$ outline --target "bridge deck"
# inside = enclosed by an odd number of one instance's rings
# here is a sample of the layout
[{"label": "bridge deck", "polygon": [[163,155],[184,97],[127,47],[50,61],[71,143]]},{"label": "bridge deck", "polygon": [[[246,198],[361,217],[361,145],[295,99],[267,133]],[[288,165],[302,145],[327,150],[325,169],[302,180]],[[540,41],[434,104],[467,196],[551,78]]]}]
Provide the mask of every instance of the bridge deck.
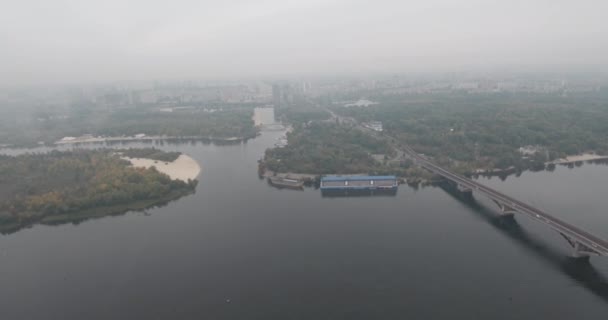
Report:
[{"label": "bridge deck", "polygon": [[405,151],[424,168],[447,179],[472,190],[484,194],[490,198],[521,213],[527,214],[538,221],[547,225],[565,236],[582,244],[595,253],[599,255],[608,255],[608,242],[588,232],[570,224],[547,213],[530,205],[483,185],[475,181],[451,172],[433,163],[427,159],[417,154],[411,147],[404,146]]}]

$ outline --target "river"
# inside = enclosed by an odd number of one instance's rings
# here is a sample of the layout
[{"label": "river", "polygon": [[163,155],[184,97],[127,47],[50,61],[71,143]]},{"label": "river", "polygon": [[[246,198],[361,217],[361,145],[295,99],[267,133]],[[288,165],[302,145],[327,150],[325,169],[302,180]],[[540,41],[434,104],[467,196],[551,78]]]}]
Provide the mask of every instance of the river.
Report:
[{"label": "river", "polygon": [[[157,209],[86,221],[78,225],[36,226],[0,238],[0,313],[2,319],[444,319],[603,319],[608,313],[608,257],[594,257],[586,264],[568,259],[569,247],[560,236],[523,215],[510,219],[498,218],[493,203],[477,194],[473,200],[465,200],[436,186],[417,189],[401,186],[396,196],[374,197],[321,197],[320,192],[309,187],[304,191],[278,190],[257,177],[257,162],[266,147],[271,147],[282,132],[268,132],[243,144],[219,146],[199,143],[156,145],[167,151],[182,151],[197,160],[203,168],[196,193]],[[527,202],[608,239],[608,221],[606,189],[608,166],[587,164],[574,169],[558,166],[554,172],[525,172],[519,177],[480,179],[483,183]]]}]

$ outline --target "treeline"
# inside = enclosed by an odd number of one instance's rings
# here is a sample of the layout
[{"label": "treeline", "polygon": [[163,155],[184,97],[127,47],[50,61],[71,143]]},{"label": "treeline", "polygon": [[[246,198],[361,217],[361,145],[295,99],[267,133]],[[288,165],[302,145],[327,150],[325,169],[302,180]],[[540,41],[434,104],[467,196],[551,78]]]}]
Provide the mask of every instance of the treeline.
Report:
[{"label": "treeline", "polygon": [[172,162],[176,160],[181,154],[180,152],[165,152],[161,150],[154,148],[131,148],[127,149],[122,149],[115,151],[120,153],[124,156],[131,158],[142,158],[155,160],[167,162]]},{"label": "treeline", "polygon": [[219,111],[214,113],[196,112],[175,112],[167,113],[131,110],[112,113],[105,122],[98,126],[95,133],[101,135],[113,136],[122,135],[134,135],[140,133],[151,135],[164,135],[176,137],[186,137],[193,136],[209,138],[225,138],[236,137],[251,138],[256,136],[257,132],[252,119],[252,110]]},{"label": "treeline", "polygon": [[[62,152],[55,151],[41,154],[27,154],[16,156],[0,155],[0,210],[0,226],[18,227],[25,226],[61,215],[67,219],[89,209],[111,207],[115,209],[117,205],[128,205],[136,202],[146,201],[151,204],[160,199],[171,200],[193,191],[198,181],[189,181],[171,180],[169,176],[159,172],[154,168],[147,169],[131,167],[128,161],[122,160],[112,150],[77,150]],[[107,211],[113,215],[116,211]]]},{"label": "treeline", "polygon": [[232,137],[249,138],[255,137],[258,131],[252,120],[252,109],[234,109],[212,112],[204,112],[200,109],[171,112],[161,112],[144,108],[137,108],[108,110],[84,106],[62,111],[56,115],[40,117],[34,111],[30,118],[9,119],[0,119],[0,143],[22,146],[33,145],[39,142],[52,143],[66,136],[78,136],[86,134],[109,136],[131,136],[142,133],[149,135],[165,135],[175,137],[228,138]]},{"label": "treeline", "polygon": [[266,151],[263,163],[266,169],[276,172],[289,172],[319,174],[339,174],[354,173],[395,172],[394,168],[383,165],[383,159],[378,160],[373,158],[372,154],[385,155],[387,159],[394,155],[394,151],[386,141],[363,132],[357,127],[342,126],[334,124],[314,123],[308,126],[297,126],[294,131],[287,135],[288,143],[287,147],[270,149]]},{"label": "treeline", "polygon": [[[599,93],[564,96],[556,94],[455,94],[443,94],[404,96],[377,96],[371,98],[381,104],[366,108],[335,108],[334,112],[363,121],[377,120],[383,122],[386,132],[415,148],[418,152],[433,156],[438,161],[464,172],[470,172],[478,168],[492,169],[513,167],[520,169],[543,166],[544,162],[569,155],[592,151],[601,154],[608,154],[608,97]],[[538,153],[524,157],[517,149],[529,145],[538,146]]]},{"label": "treeline", "polygon": [[281,108],[277,108],[276,116],[280,119],[292,124],[296,125],[308,123],[310,121],[316,121],[327,120],[331,118],[331,114],[327,111],[323,109],[310,106],[302,105],[297,107]]}]

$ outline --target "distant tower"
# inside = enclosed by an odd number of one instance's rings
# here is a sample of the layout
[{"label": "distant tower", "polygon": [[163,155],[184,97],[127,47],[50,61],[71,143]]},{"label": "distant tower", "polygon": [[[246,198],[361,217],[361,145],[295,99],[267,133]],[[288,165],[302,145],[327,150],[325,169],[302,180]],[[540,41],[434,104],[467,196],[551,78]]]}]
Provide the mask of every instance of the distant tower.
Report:
[{"label": "distant tower", "polygon": [[294,100],[294,94],[290,85],[288,84],[284,84],[282,90],[282,103],[285,104],[293,104]]},{"label": "distant tower", "polygon": [[278,84],[274,84],[272,87],[273,98],[273,102],[275,107],[280,107],[283,103],[283,94],[281,86]]}]

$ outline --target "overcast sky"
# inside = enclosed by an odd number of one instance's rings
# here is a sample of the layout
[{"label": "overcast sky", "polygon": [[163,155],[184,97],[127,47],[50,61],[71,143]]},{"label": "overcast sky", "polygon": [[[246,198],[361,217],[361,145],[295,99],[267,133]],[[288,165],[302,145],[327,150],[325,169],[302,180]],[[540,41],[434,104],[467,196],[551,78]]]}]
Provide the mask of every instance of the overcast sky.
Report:
[{"label": "overcast sky", "polygon": [[505,67],[522,69],[585,68],[608,70],[608,0],[376,0],[372,1],[342,0],[177,0],[167,1],[145,0],[4,0],[0,12],[0,84],[57,83],[126,80],[267,76],[291,74],[480,70]]}]

